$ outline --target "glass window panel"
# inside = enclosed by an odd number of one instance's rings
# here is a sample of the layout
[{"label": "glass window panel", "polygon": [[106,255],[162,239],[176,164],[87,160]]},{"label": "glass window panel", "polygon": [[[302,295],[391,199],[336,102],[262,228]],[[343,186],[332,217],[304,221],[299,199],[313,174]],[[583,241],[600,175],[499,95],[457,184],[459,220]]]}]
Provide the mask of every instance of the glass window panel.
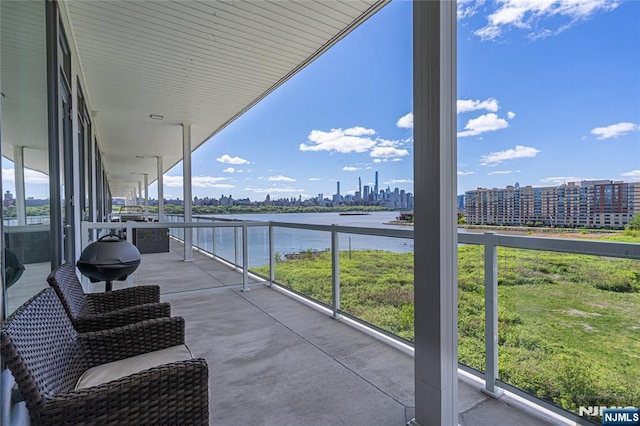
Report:
[{"label": "glass window panel", "polygon": [[[2,112],[1,119],[3,211],[4,217],[2,242],[5,259],[3,274],[8,313],[12,312],[46,285],[45,278],[50,269],[48,142],[45,2],[14,2],[2,1],[0,5],[0,86],[2,90]],[[24,188],[15,184],[24,176]],[[19,222],[17,208],[24,205]]]}]

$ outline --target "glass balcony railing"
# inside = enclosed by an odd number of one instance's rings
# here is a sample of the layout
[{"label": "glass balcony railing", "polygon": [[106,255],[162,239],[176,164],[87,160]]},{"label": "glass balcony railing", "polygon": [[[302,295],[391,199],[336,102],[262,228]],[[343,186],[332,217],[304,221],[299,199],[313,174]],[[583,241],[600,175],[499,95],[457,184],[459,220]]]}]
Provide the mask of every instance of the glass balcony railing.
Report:
[{"label": "glass balcony railing", "polygon": [[638,406],[640,402],[640,347],[638,311],[640,304],[640,261],[596,256],[505,248],[499,248],[498,253],[498,311],[499,379],[544,400],[550,401],[577,414],[580,407],[599,406]]},{"label": "glass balcony railing", "polygon": [[[458,237],[458,349],[460,367],[484,379],[486,393],[498,396],[505,389],[578,422],[599,420],[588,415],[592,406],[640,406],[640,291],[640,244],[632,243],[459,232]],[[179,240],[187,232],[194,232],[193,245],[215,257],[226,261],[243,272],[243,288],[247,288],[248,273],[264,280],[267,285],[278,285],[316,302],[329,309],[336,318],[346,316],[410,344],[414,340],[413,265],[413,233],[412,229],[364,228],[347,226],[228,220],[224,221],[202,218],[186,224],[179,218],[170,222],[116,224],[122,227],[171,227],[171,235]],[[105,227],[110,224],[84,224],[88,227]]]},{"label": "glass balcony railing", "polygon": [[340,248],[338,257],[340,274],[339,278],[340,288],[340,313],[365,322],[380,330],[409,342],[414,341],[414,301],[413,283],[414,279],[413,246],[413,239],[399,236],[394,237],[367,235],[342,232],[339,235]]},{"label": "glass balcony railing", "polygon": [[[332,306],[332,291],[333,287],[332,270],[331,233],[324,231],[274,226],[272,230],[273,240],[273,281],[285,287],[328,307]],[[263,266],[254,269],[258,274],[265,277],[270,277],[269,263]]]}]

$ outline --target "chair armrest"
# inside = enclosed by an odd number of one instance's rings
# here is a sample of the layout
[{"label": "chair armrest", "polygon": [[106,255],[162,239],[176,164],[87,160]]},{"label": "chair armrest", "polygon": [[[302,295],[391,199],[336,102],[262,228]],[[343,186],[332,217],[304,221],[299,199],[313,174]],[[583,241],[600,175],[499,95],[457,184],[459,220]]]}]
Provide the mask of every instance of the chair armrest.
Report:
[{"label": "chair armrest", "polygon": [[146,285],[142,286],[136,286],[103,293],[90,293],[86,294],[88,302],[97,313],[107,312],[132,306],[150,303],[158,303],[160,300],[160,288],[156,285]]},{"label": "chair armrest", "polygon": [[170,317],[170,303],[149,303],[116,310],[111,312],[75,318],[74,326],[79,333],[96,331],[123,326],[146,320],[165,317]]},{"label": "chair armrest", "polygon": [[78,343],[88,368],[98,365],[178,345],[184,344],[184,335],[185,325],[183,317],[172,317],[147,320],[117,328],[78,334]]},{"label": "chair armrest", "polygon": [[97,425],[114,424],[158,425],[162,424],[191,425],[209,425],[208,402],[208,368],[205,359],[193,359],[159,366],[113,381],[95,387],[57,394],[48,399],[38,411],[38,424],[47,425],[78,424],[93,424]]}]

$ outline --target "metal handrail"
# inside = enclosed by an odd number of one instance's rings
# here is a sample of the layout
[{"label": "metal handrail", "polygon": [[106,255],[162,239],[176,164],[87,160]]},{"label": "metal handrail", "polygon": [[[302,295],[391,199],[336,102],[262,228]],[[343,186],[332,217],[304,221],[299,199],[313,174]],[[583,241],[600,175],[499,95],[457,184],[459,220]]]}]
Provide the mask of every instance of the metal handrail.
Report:
[{"label": "metal handrail", "polygon": [[[567,253],[619,258],[640,259],[640,244],[636,243],[599,241],[565,238],[553,238],[499,234],[492,232],[474,233],[458,231],[458,244],[484,245],[485,289],[485,370],[483,377],[485,381],[485,393],[497,398],[504,392],[498,386],[501,382],[498,378],[498,274],[497,247]],[[133,228],[181,228],[190,229],[211,228],[234,228],[235,254],[235,265],[238,269],[238,231],[242,230],[243,280],[242,290],[247,291],[248,258],[247,239],[247,227],[268,226],[269,277],[268,285],[276,284],[275,277],[274,228],[287,228],[326,232],[331,233],[332,267],[332,317],[341,318],[340,301],[339,233],[384,237],[414,239],[414,229],[374,228],[334,225],[325,225],[267,221],[228,219],[221,220],[214,217],[193,217],[198,220],[203,219],[207,222],[158,222],[92,223],[82,222],[84,236],[91,229],[127,228],[127,239],[131,238]],[[577,419],[575,415],[560,408],[523,393],[521,396],[537,404],[543,402],[545,406],[558,413]],[[212,255],[215,257],[215,246]]]},{"label": "metal handrail", "polygon": [[488,243],[492,245],[509,248],[558,252],[620,258],[640,259],[640,244],[634,243],[602,241],[562,238],[551,238],[516,235],[508,235],[491,232],[479,233],[474,233],[458,232],[458,243],[465,244],[485,245]]}]

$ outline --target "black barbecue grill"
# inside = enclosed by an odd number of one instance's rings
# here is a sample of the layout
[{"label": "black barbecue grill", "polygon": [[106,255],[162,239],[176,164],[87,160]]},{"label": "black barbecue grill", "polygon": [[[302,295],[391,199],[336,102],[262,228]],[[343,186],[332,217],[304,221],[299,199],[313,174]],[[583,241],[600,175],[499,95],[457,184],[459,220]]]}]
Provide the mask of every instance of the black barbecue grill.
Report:
[{"label": "black barbecue grill", "polygon": [[122,281],[126,280],[128,276],[136,270],[140,263],[141,259],[139,250],[132,244],[115,234],[110,234],[102,237],[87,246],[83,251],[76,265],[82,274],[89,278],[91,282],[106,281],[106,291],[111,291],[112,287],[112,281],[117,280]]}]

